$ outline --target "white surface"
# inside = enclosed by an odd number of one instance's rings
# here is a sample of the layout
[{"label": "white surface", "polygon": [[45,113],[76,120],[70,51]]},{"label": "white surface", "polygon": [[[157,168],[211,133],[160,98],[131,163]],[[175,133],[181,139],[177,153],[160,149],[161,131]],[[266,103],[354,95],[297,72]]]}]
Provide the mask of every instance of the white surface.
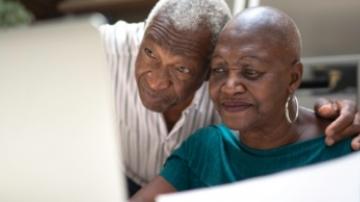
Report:
[{"label": "white surface", "polygon": [[231,184],[205,189],[185,192],[160,196],[156,202],[198,202],[202,201],[211,202],[226,202],[230,201],[253,202],[297,202],[314,201],[338,202],[342,201],[351,202],[360,202],[360,151],[345,157],[325,163],[268,176]]},{"label": "white surface", "polygon": [[303,40],[303,46],[302,57],[330,56],[356,54],[360,54],[360,42],[359,38],[360,34],[360,0],[340,0],[342,1],[310,0],[292,1],[286,0],[261,0],[260,5],[276,7],[284,11],[294,19],[300,30]]},{"label": "white surface", "polygon": [[4,31],[0,32],[0,202],[90,202],[94,201],[109,202],[115,202],[125,201],[119,154],[119,142],[116,136],[113,108],[114,101],[112,94],[108,72],[98,31],[91,24],[89,20],[69,21],[69,22],[40,25],[35,27]]}]

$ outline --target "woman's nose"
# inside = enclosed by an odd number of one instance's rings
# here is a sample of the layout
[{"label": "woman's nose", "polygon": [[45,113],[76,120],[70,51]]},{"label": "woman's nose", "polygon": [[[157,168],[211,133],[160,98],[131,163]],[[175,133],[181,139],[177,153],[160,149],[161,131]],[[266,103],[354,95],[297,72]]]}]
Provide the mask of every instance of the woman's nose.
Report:
[{"label": "woman's nose", "polygon": [[239,78],[239,75],[233,74],[231,74],[227,79],[222,88],[222,91],[227,94],[230,95],[238,94],[243,93],[246,91],[246,87],[244,83],[241,80],[241,78]]}]

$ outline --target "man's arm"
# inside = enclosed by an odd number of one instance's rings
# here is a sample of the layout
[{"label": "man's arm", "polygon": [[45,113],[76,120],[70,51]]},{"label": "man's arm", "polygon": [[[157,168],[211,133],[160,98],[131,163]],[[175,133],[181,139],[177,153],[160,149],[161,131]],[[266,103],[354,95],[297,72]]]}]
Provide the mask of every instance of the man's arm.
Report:
[{"label": "man's arm", "polygon": [[167,193],[176,192],[176,189],[162,177],[161,176],[157,176],[148,184],[135,194],[130,200],[130,202],[153,202],[158,195]]},{"label": "man's arm", "polygon": [[344,138],[355,135],[352,141],[352,148],[355,150],[360,150],[360,114],[358,110],[355,102],[348,100],[331,101],[326,99],[318,99],[314,107],[316,113],[318,117],[325,119],[334,119],[331,124],[326,127],[325,132],[326,137],[325,140],[327,145],[332,145],[336,142]]}]

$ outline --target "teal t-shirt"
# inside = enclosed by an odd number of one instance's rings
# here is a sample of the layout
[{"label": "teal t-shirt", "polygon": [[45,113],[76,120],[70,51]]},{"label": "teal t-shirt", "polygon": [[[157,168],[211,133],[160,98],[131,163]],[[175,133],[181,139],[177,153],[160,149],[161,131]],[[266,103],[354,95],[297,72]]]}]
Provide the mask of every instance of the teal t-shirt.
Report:
[{"label": "teal t-shirt", "polygon": [[261,150],[250,148],[240,142],[228,127],[222,124],[201,128],[188,138],[167,160],[160,174],[163,177],[179,191],[212,186],[243,180],[248,178],[270,174],[284,170],[312,164],[342,156],[351,152],[351,138],[346,139],[330,147],[325,145],[323,136],[306,141],[280,147],[275,149]]}]

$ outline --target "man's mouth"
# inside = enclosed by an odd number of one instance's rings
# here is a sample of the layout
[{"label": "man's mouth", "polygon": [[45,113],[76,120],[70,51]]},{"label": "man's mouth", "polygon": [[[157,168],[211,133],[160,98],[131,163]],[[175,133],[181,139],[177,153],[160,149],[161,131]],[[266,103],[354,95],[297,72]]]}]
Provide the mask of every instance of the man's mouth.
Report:
[{"label": "man's mouth", "polygon": [[142,91],[146,94],[151,97],[155,97],[153,98],[157,97],[157,96],[156,92],[153,91],[149,89],[143,85],[142,87]]},{"label": "man's mouth", "polygon": [[238,112],[244,111],[252,107],[252,104],[251,104],[247,102],[234,100],[232,101],[226,101],[222,102],[221,106],[224,111],[233,113]]}]

